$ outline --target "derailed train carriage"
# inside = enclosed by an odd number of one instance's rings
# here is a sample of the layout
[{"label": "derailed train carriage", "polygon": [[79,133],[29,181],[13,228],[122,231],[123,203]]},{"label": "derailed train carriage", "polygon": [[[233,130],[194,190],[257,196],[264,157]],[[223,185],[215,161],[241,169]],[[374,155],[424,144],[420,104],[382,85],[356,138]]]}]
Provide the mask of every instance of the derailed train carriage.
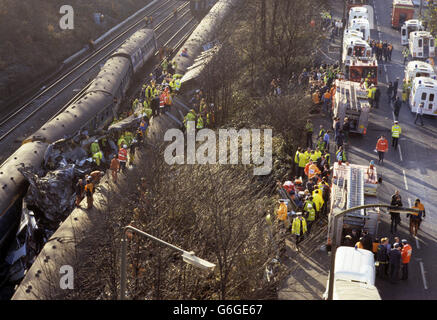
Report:
[{"label": "derailed train carriage", "polygon": [[[30,167],[37,171],[43,169],[49,147],[54,143],[63,139],[69,139],[82,132],[92,135],[109,124],[116,115],[128,89],[133,76],[153,57],[157,50],[157,42],[154,30],[150,29],[141,29],[135,33],[117,50],[109,57],[94,80],[82,97],[58,115],[51,119],[33,134],[23,141],[23,145],[0,166],[0,266],[8,252],[8,248],[17,231],[22,212],[23,200],[29,186],[28,182],[18,168]],[[3,275],[0,269],[0,284]]]}]

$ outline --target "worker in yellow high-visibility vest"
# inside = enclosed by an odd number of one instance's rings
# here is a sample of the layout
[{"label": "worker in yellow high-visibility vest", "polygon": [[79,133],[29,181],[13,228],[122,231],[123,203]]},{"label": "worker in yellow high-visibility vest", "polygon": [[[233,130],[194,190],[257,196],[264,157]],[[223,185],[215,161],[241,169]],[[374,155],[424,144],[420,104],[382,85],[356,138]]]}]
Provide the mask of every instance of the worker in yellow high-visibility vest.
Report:
[{"label": "worker in yellow high-visibility vest", "polygon": [[391,130],[392,132],[392,148],[393,146],[396,151],[398,143],[398,142],[401,132],[401,128],[397,120],[395,122],[394,120],[394,125],[393,125]]}]

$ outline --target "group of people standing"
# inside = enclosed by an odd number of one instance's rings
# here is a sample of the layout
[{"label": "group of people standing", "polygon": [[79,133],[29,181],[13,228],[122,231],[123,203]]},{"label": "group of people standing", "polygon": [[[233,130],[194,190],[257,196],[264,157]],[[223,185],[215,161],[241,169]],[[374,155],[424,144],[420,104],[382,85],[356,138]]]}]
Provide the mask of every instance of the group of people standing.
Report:
[{"label": "group of people standing", "polygon": [[383,61],[391,61],[392,52],[393,50],[393,46],[392,44],[387,42],[388,41],[383,41],[371,40],[370,45],[372,49],[372,55],[376,56],[377,60]]}]

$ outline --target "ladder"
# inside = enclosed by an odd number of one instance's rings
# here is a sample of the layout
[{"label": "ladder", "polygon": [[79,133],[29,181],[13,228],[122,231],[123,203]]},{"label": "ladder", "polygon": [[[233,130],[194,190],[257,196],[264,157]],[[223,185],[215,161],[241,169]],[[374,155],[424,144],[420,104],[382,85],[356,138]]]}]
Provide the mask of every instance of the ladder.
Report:
[{"label": "ladder", "polygon": [[[347,207],[348,209],[353,207],[358,206],[364,205],[364,173],[362,169],[358,168],[350,167],[348,172],[349,184],[347,192]],[[350,215],[356,216],[357,215],[364,216],[364,210],[357,210],[356,212],[352,212]]]}]

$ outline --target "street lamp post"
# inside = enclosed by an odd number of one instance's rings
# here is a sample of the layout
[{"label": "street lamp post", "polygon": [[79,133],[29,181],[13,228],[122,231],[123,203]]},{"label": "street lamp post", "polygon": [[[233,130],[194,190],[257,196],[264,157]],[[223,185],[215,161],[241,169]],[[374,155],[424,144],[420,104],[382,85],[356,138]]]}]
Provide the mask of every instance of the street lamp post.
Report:
[{"label": "street lamp post", "polygon": [[415,212],[419,213],[418,209],[398,207],[384,204],[369,204],[355,207],[342,211],[338,208],[334,208],[334,212],[332,216],[333,222],[333,235],[331,243],[331,252],[330,267],[328,287],[328,295],[327,299],[332,301],[333,297],[334,278],[335,272],[335,258],[337,246],[336,244],[337,240],[337,231],[338,218],[346,214],[357,210],[371,208],[387,208],[390,212],[409,213]]},{"label": "street lamp post", "polygon": [[196,267],[207,270],[213,270],[216,265],[212,263],[202,259],[194,255],[194,252],[189,252],[153,236],[145,232],[131,226],[127,226],[123,228],[121,243],[121,255],[120,278],[120,300],[125,300],[126,296],[126,273],[127,247],[127,243],[126,234],[128,230],[146,237],[168,247],[180,252],[184,262],[191,264]]}]

